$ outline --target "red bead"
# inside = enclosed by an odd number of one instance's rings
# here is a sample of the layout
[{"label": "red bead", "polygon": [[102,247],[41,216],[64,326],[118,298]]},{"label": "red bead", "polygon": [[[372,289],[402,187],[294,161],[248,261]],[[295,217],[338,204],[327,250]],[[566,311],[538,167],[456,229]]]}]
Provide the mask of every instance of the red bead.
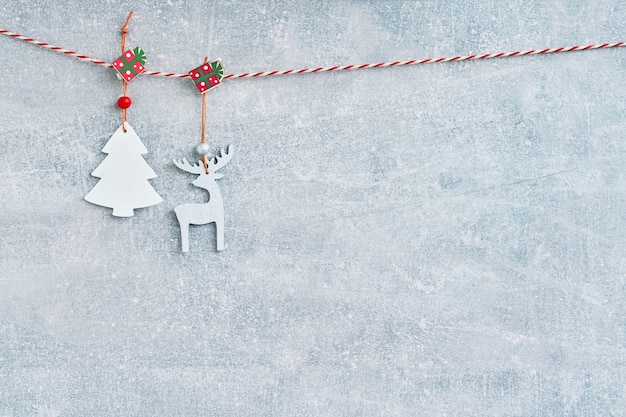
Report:
[{"label": "red bead", "polygon": [[119,98],[117,103],[120,108],[125,109],[129,108],[131,106],[132,102],[130,98],[126,96],[123,96]]}]

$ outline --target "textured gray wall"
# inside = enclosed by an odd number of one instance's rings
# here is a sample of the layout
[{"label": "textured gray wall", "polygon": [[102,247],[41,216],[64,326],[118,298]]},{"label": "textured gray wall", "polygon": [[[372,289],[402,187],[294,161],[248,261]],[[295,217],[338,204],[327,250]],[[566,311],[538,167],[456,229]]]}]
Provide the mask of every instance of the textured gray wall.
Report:
[{"label": "textured gray wall", "polygon": [[[189,81],[144,76],[131,84],[129,120],[150,151],[144,158],[160,176],[151,182],[165,201],[124,220],[82,199],[98,180],[89,175],[105,156],[100,150],[119,125],[120,84],[111,71],[2,36],[0,46],[0,416],[626,416],[626,168],[626,82],[625,49],[380,70],[228,81],[209,95],[209,142],[214,149],[232,143],[238,151],[221,182],[227,214],[227,252],[216,253],[212,226],[192,228],[190,254],[181,254],[174,205],[201,200],[204,196],[170,160],[191,156],[199,137],[200,99]],[[2,1],[0,26],[109,61],[117,58],[122,20],[134,8],[128,44],[146,49],[149,69],[185,72],[199,64],[206,54],[224,61],[227,73],[430,57],[625,40],[626,1],[536,0],[380,1],[168,1]]]}]

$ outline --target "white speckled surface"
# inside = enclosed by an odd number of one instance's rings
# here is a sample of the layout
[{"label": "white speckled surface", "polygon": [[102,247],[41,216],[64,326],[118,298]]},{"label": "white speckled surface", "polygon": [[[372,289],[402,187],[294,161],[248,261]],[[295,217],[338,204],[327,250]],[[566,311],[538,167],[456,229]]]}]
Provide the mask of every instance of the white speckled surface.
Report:
[{"label": "white speckled surface", "polygon": [[[214,150],[232,143],[238,150],[220,182],[226,210],[226,252],[216,253],[212,226],[191,228],[191,253],[181,254],[174,205],[205,198],[170,161],[193,156],[200,129],[200,99],[190,81],[143,77],[131,83],[129,120],[150,152],[143,156],[159,176],[150,182],[165,201],[124,220],[82,199],[98,180],[89,175],[103,159],[102,147],[121,122],[115,103],[122,90],[114,72],[1,36],[0,53],[0,416],[500,416],[504,417],[617,416],[626,415],[626,237],[626,99],[626,49],[392,69],[228,81],[209,94],[209,142]],[[1,27],[112,62],[119,53],[119,29],[129,9],[135,9],[127,44],[147,50],[147,69],[186,72],[207,56],[222,59],[229,73],[482,53],[625,40],[626,2],[617,0],[503,1],[223,1],[3,1],[0,10]]]}]

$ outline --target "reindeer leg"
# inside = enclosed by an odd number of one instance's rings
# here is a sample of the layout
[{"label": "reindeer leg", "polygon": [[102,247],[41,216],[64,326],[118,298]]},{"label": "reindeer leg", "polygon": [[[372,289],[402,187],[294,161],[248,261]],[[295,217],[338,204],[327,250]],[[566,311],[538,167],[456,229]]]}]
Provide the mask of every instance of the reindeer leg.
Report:
[{"label": "reindeer leg", "polygon": [[182,252],[189,252],[189,224],[184,224],[182,223],[180,224],[181,234]]},{"label": "reindeer leg", "polygon": [[219,220],[215,222],[216,228],[216,241],[217,251],[222,251],[226,249],[226,247],[224,243],[224,222],[223,220]]},{"label": "reindeer leg", "polygon": [[189,252],[189,238],[188,234],[189,230],[189,223],[180,217],[183,217],[181,213],[179,213],[178,207],[174,209],[179,225],[181,234],[182,252]]}]

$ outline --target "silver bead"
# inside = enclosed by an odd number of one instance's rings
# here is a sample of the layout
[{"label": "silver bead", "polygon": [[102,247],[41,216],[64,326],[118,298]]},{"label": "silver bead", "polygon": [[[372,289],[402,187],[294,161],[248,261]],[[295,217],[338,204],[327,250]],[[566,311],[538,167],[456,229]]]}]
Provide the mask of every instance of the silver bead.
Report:
[{"label": "silver bead", "polygon": [[197,145],[196,149],[197,153],[201,155],[205,155],[209,153],[209,145],[206,143],[201,143]]}]

